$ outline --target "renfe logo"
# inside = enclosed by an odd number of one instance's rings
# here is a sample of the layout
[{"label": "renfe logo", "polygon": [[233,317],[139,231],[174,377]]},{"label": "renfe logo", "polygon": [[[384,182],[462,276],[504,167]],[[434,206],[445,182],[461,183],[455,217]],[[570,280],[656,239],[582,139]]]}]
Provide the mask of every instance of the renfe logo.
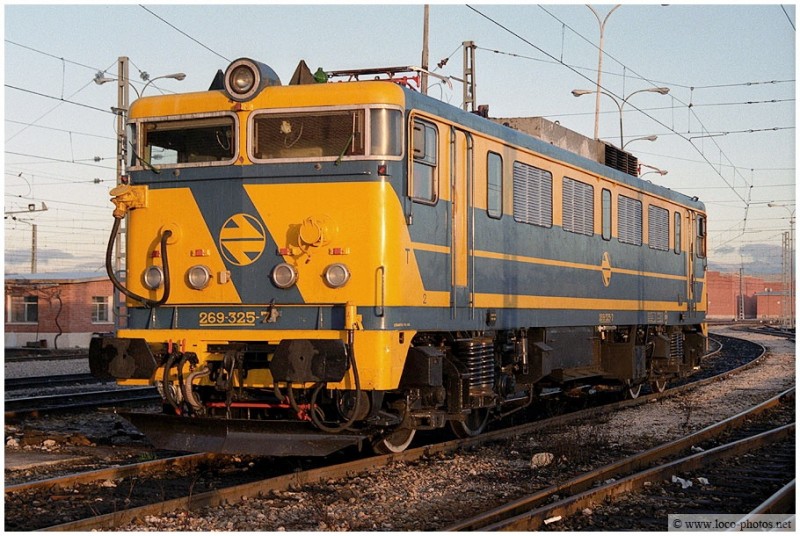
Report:
[{"label": "renfe logo", "polygon": [[240,213],[232,216],[224,223],[220,231],[219,246],[223,256],[230,263],[237,266],[246,266],[256,261],[262,254],[266,245],[266,233],[263,224],[256,218],[248,214]]},{"label": "renfe logo", "polygon": [[602,257],[601,268],[602,277],[604,286],[609,287],[612,275],[612,269],[611,264],[610,257],[608,252],[604,252]]}]

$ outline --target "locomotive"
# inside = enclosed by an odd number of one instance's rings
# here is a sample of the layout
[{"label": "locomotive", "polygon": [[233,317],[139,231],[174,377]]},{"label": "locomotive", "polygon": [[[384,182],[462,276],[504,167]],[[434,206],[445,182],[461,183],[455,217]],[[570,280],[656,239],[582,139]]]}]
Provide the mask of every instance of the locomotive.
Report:
[{"label": "locomotive", "polygon": [[[368,72],[376,79],[359,80],[362,70],[339,82],[312,75],[303,62],[287,86],[268,65],[243,57],[218,73],[209,91],[139,98],[130,107],[127,119],[126,173],[112,193],[115,222],[106,258],[109,276],[126,299],[125,327],[91,341],[90,364],[93,374],[126,385],[155,385],[163,398],[163,413],[125,413],[157,448],[264,455],[326,455],[348,447],[370,446],[379,453],[402,452],[418,431],[449,427],[459,438],[480,434],[491,420],[534,406],[547,393],[613,388],[634,398],[647,383],[656,391],[697,367],[706,348],[706,217],[703,202],[641,179],[623,153],[605,144],[605,156],[580,155],[504,122],[464,111],[417,92],[395,68]],[[125,279],[119,281],[111,266],[111,253],[121,221],[127,218]]]}]

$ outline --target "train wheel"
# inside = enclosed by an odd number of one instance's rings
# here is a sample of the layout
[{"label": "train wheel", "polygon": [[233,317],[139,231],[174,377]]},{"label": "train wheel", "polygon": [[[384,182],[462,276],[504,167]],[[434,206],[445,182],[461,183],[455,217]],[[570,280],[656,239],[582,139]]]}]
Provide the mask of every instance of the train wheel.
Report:
[{"label": "train wheel", "polygon": [[472,410],[464,421],[449,421],[449,426],[455,436],[462,439],[479,435],[485,430],[489,417],[489,408],[478,408]]},{"label": "train wheel", "polygon": [[661,393],[665,391],[667,386],[668,380],[665,378],[662,378],[654,380],[649,384],[653,393]]},{"label": "train wheel", "polygon": [[636,399],[640,394],[642,385],[641,383],[633,384],[630,381],[626,381],[623,392],[624,398],[629,399]]},{"label": "train wheel", "polygon": [[376,454],[382,454],[399,453],[405,451],[412,441],[415,435],[416,430],[412,428],[399,427],[375,441],[372,445],[373,449]]}]

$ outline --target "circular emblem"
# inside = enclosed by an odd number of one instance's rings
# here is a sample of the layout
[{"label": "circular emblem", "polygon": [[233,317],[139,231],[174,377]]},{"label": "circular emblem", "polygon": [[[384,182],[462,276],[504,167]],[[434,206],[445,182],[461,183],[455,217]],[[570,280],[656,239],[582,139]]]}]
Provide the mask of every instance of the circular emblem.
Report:
[{"label": "circular emblem", "polygon": [[604,251],[601,264],[601,270],[603,281],[604,286],[607,287],[610,285],[611,275],[612,277],[612,271],[609,253]]},{"label": "circular emblem", "polygon": [[262,254],[266,245],[266,232],[262,223],[256,218],[248,214],[240,213],[232,216],[224,223],[220,231],[219,246],[223,256],[229,263],[238,266],[246,266],[256,261]]}]

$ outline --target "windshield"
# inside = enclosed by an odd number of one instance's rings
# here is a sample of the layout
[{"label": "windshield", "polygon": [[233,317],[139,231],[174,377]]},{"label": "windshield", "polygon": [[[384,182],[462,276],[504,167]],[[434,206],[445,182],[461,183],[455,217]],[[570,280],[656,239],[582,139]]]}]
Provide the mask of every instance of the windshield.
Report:
[{"label": "windshield", "polygon": [[151,166],[170,166],[175,165],[220,162],[229,162],[233,160],[236,148],[235,137],[235,119],[231,116],[145,122],[139,125],[142,135],[142,152],[132,156],[141,161],[138,165]]},{"label": "windshield", "polygon": [[337,159],[380,155],[389,156],[400,156],[402,151],[401,140],[401,114],[399,110],[377,109],[356,109],[352,110],[332,110],[300,111],[257,114],[253,120],[251,147],[254,160],[293,159]]}]

